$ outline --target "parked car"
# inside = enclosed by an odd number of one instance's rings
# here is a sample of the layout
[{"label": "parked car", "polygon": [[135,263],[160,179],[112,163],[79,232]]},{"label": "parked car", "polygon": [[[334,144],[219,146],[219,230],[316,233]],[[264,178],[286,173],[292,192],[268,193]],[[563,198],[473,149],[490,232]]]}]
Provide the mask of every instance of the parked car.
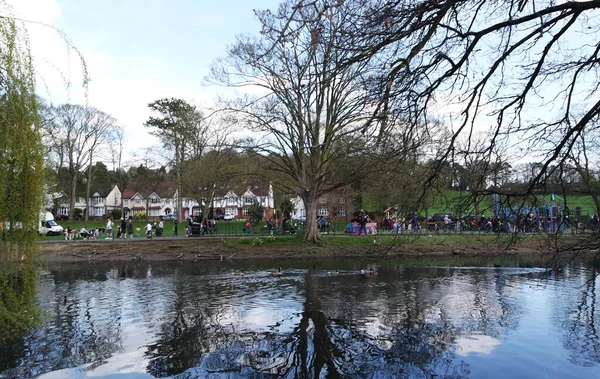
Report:
[{"label": "parked car", "polygon": [[164,221],[177,221],[177,215],[172,213],[170,214],[168,214],[161,216],[161,219]]},{"label": "parked car", "polygon": [[64,221],[68,220],[68,215],[66,214],[58,214],[55,219],[59,221]]},{"label": "parked car", "polygon": [[226,214],[223,216],[223,220],[230,221],[235,219],[235,216],[232,214]]}]

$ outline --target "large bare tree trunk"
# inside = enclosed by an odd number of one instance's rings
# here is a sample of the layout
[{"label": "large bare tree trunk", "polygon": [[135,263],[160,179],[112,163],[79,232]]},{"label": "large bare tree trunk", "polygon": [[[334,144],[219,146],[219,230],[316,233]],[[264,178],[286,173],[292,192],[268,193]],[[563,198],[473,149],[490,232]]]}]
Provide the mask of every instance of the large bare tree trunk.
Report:
[{"label": "large bare tree trunk", "polygon": [[320,236],[316,219],[316,200],[314,196],[306,196],[303,200],[305,205],[306,213],[306,228],[304,237],[307,242],[313,243],[319,241],[321,237]]}]

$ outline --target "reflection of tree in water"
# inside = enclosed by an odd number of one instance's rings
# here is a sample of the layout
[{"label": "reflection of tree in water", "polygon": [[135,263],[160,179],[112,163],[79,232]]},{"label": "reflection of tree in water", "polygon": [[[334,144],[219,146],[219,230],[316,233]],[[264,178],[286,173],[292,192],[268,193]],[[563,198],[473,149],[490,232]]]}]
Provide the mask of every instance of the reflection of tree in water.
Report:
[{"label": "reflection of tree in water", "polygon": [[[179,282],[174,290],[175,299],[171,321],[160,325],[160,334],[157,341],[147,346],[146,357],[151,358],[147,370],[152,376],[160,377],[176,375],[187,370],[192,376],[203,376],[213,373],[235,373],[236,378],[246,371],[259,372],[276,372],[288,354],[281,336],[274,333],[261,333],[238,329],[236,322],[244,319],[245,313],[243,307],[232,306],[221,300],[227,298],[244,298],[245,287],[235,287],[226,280],[220,283],[211,281],[204,284],[210,291],[206,290],[202,287],[194,287],[192,291],[185,287],[190,283],[183,281]],[[261,289],[255,286],[254,291]]]},{"label": "reflection of tree in water", "polygon": [[[597,288],[600,284],[600,279],[597,267],[590,270],[586,270],[577,276],[585,280],[585,284],[581,288],[578,302],[573,302],[574,296],[564,296],[565,304],[559,304],[560,312],[568,313],[567,317],[562,316],[558,319],[564,319],[566,324],[559,329],[565,332],[563,336],[565,348],[570,352],[569,359],[573,364],[583,366],[591,367],[600,363],[600,337],[598,328],[600,324],[599,301],[596,292]],[[564,276],[568,276],[571,272],[567,271]]]},{"label": "reflection of tree in water", "polygon": [[[19,377],[33,377],[51,371],[90,364],[86,369],[92,369],[96,366],[102,364],[122,347],[121,332],[119,319],[121,315],[117,312],[108,316],[91,303],[89,299],[68,298],[59,294],[66,293],[72,293],[73,288],[61,287],[49,295],[55,297],[52,310],[48,309],[46,314],[52,314],[53,318],[45,320],[43,328],[35,331],[27,338],[27,346],[28,356],[43,357],[43,359],[24,359],[23,363],[19,365]],[[112,305],[119,309],[121,301],[116,299]]]},{"label": "reflection of tree in water", "polygon": [[[466,282],[453,278],[445,269],[438,273],[427,272],[428,277],[360,282],[353,276],[330,278],[325,279],[309,273],[295,284],[297,292],[306,296],[297,326],[287,333],[278,332],[276,325],[270,332],[236,329],[235,323],[221,324],[221,313],[227,312],[230,319],[244,320],[243,307],[229,306],[213,300],[219,298],[241,298],[246,288],[210,283],[210,297],[187,296],[184,289],[174,289],[177,297],[173,305],[175,309],[169,322],[162,325],[160,339],[148,347],[147,357],[151,359],[147,372],[155,376],[169,376],[185,372],[197,376],[205,376],[212,373],[229,374],[239,377],[254,377],[260,374],[294,378],[354,376],[379,377],[432,377],[440,375],[457,378],[469,376],[469,366],[456,358],[455,343],[457,338],[477,332],[492,336],[498,335],[502,328],[515,326],[515,313],[518,306],[504,299],[507,278],[498,278],[500,273],[468,273]],[[260,287],[254,286],[253,291],[261,291]]]}]

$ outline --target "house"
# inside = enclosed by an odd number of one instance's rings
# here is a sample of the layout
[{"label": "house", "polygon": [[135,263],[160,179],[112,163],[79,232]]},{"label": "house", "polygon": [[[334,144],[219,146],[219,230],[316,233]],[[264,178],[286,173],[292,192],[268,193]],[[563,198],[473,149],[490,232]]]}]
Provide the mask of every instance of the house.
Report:
[{"label": "house", "polygon": [[[322,216],[328,218],[334,217],[337,220],[350,220],[354,206],[352,199],[352,193],[340,190],[338,190],[321,197],[317,199],[315,218]],[[290,215],[291,219],[296,220],[304,220],[308,217],[303,200],[298,196],[290,198],[290,201],[294,208]]]},{"label": "house", "polygon": [[122,195],[123,203],[123,216],[127,218],[142,212],[150,219],[154,220],[158,220],[160,216],[165,214],[176,213],[178,192],[176,183],[171,181],[164,182],[156,182],[150,185],[134,182],[130,183],[124,191]]},{"label": "house", "polygon": [[[79,209],[83,218],[87,213],[89,218],[103,218],[110,214],[113,210],[121,208],[121,192],[117,185],[113,185],[94,189],[87,205],[86,200],[84,196],[77,196],[75,203],[75,210]],[[54,209],[57,217],[69,214],[70,206],[70,198],[63,190],[52,195],[54,203]],[[87,209],[89,206],[89,212]]]},{"label": "house", "polygon": [[[213,214],[216,219],[221,219],[225,218],[230,219],[243,219],[248,216],[250,207],[255,203],[260,204],[264,209],[264,219],[273,218],[275,214],[274,195],[271,183],[266,187],[257,182],[255,183],[248,183],[239,189],[233,189],[229,186],[224,186],[214,190],[212,201],[208,208],[213,208]],[[200,216],[203,207],[195,200],[184,196],[182,214],[184,218],[191,216]],[[237,195],[236,191],[243,191],[242,195]]]},{"label": "house", "polygon": [[96,189],[91,196],[89,205],[90,209],[89,213],[90,217],[101,218],[111,214],[115,209],[121,209],[122,194],[117,185]]},{"label": "house", "polygon": [[[64,191],[60,191],[60,192],[54,195],[54,200],[55,204],[54,211],[58,219],[69,214],[70,206],[70,197]],[[85,217],[86,211],[86,206],[85,197],[81,196],[77,196],[74,205],[75,211],[74,215],[80,215],[81,217]]]}]

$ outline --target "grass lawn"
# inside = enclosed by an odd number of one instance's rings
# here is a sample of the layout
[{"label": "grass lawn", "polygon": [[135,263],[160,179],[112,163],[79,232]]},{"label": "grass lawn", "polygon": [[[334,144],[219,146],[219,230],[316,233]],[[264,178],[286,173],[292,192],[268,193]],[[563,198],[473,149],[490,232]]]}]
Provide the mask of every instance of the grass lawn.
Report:
[{"label": "grass lawn", "polygon": [[[216,235],[221,235],[225,236],[234,235],[244,235],[245,221],[218,221],[217,226]],[[70,227],[78,231],[83,227],[89,230],[106,227],[106,221],[93,221],[58,221],[56,222],[64,228]],[[135,228],[134,238],[145,238],[145,228],[147,221],[140,221],[134,221],[134,230]],[[165,222],[162,236],[167,237],[173,237],[175,222]],[[263,235],[267,234],[263,229],[264,223],[260,223],[252,228],[251,235]],[[178,236],[184,236],[188,225],[187,221],[178,224]],[[64,239],[63,235],[59,236],[40,236],[39,240],[59,240]],[[116,238],[117,234],[117,223],[114,224],[113,231],[113,237]],[[102,234],[98,238],[106,238],[106,235]]]},{"label": "grass lawn", "polygon": [[[447,190],[433,198],[429,207],[427,207],[427,214],[432,215],[436,213],[449,213],[457,216],[476,213],[473,205],[465,206],[465,200],[470,195],[468,192],[453,190]],[[580,207],[585,215],[592,215],[598,212],[590,195],[567,195],[566,202],[560,194],[555,194],[556,205],[561,205],[564,209],[565,205],[573,212]],[[487,215],[491,214],[493,207],[493,203],[490,196],[486,196],[480,199],[479,207],[479,211]],[[537,205],[544,205],[544,198],[549,206],[550,204],[550,194],[538,195],[534,202],[533,198],[525,203],[531,206],[537,201]],[[364,199],[365,201],[364,208],[370,211],[382,211],[370,208],[369,204],[373,202],[368,199]],[[421,215],[425,216],[425,211],[421,211]],[[514,200],[516,206],[521,204]]]}]

